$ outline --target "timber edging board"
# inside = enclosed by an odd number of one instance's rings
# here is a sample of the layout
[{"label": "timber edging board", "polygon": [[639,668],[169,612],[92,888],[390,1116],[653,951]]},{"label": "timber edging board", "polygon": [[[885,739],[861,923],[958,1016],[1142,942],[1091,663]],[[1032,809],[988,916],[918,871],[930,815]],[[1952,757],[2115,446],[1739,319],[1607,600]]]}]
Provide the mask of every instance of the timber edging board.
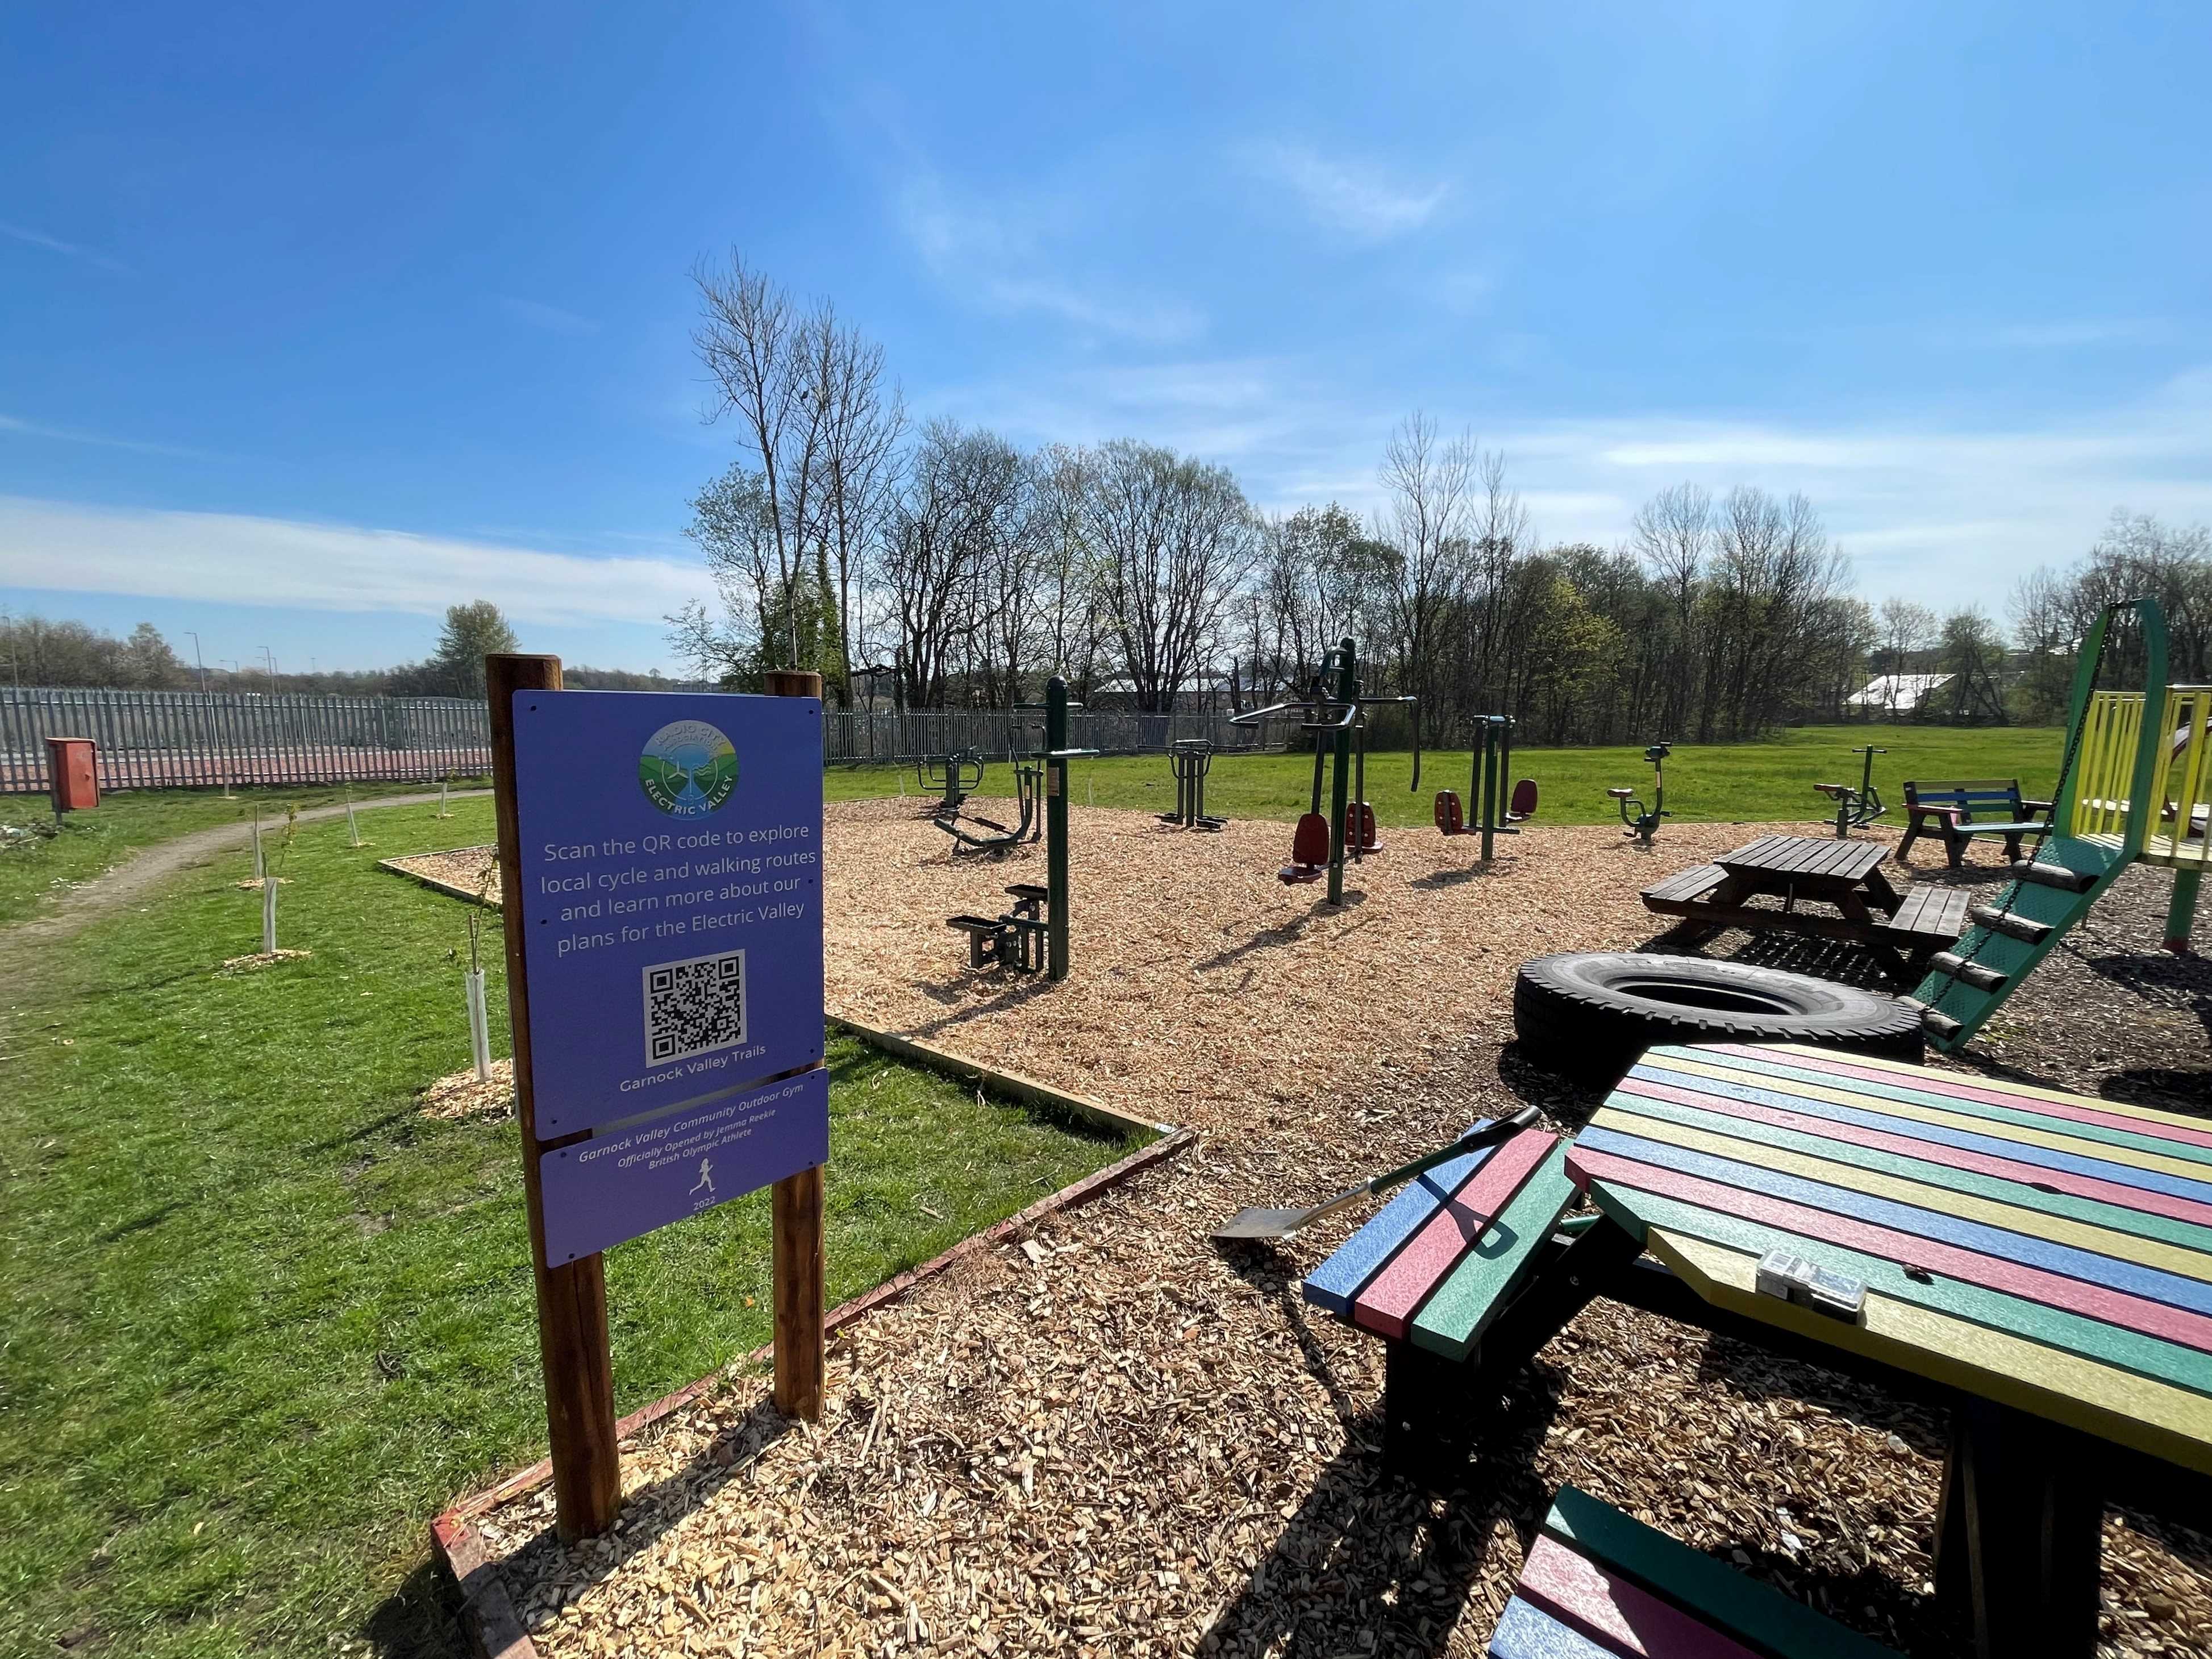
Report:
[{"label": "timber edging board", "polygon": [[1086,1121],[1100,1127],[1149,1139],[1176,1133],[1177,1125],[1141,1120],[1083,1096],[1071,1094],[1021,1073],[995,1068],[897,1034],[873,1028],[834,1012],[827,1016],[830,1023],[893,1057],[933,1070],[963,1083],[976,1084],[1028,1104]]},{"label": "timber edging board", "polygon": [[500,904],[483,893],[404,867],[404,860],[424,855],[410,854],[376,860],[377,867],[447,896],[495,911],[500,909]]},{"label": "timber edging board", "polygon": [[[462,1601],[461,1623],[479,1659],[539,1659],[537,1650],[475,1526],[476,1518],[549,1482],[552,1473],[550,1459],[539,1462],[478,1493],[462,1498],[434,1518],[430,1526],[431,1553],[447,1572]],[[1007,1242],[1051,1214],[1075,1209],[1183,1151],[1199,1138],[1194,1129],[1146,1126],[1085,1102],[1115,1122],[1162,1133],[1124,1158],[1036,1202],[1021,1212],[959,1242],[932,1260],[895,1276],[825,1315],[825,1336],[898,1299],[965,1257]],[[767,1363],[772,1345],[763,1345],[738,1362],[696,1380],[621,1419],[617,1426],[617,1444],[628,1443],[647,1428],[709,1393],[739,1371]],[[969,1074],[999,1075],[965,1061],[957,1061]]]}]

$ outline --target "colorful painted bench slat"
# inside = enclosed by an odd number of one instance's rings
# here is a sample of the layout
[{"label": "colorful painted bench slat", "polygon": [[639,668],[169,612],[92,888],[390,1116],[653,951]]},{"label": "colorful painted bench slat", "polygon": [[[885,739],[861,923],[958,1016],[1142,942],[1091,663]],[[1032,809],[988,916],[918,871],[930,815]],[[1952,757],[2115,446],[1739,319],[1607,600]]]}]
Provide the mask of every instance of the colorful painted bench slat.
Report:
[{"label": "colorful painted bench slat", "polygon": [[1960,1122],[1975,1121],[2039,1133],[2057,1132],[2106,1146],[2152,1154],[2145,1167],[2170,1168],[2176,1173],[2212,1179],[2212,1139],[2196,1121],[2177,1119],[2168,1127],[2076,1103],[2068,1109],[2039,1103],[2034,1110],[2021,1110],[2011,1094],[1987,1090],[1941,1089],[1910,1077],[1857,1067],[1811,1071],[1755,1054],[1735,1055],[1735,1069],[1783,1078],[1842,1099],[1862,1094],[1946,1113]]},{"label": "colorful painted bench slat", "polygon": [[1581,1145],[1592,1152],[1613,1152],[1642,1164],[1669,1169],[1882,1228],[1911,1237],[2033,1267],[2084,1284],[2162,1304],[2201,1316],[2212,1336],[2212,1285],[2131,1261],[1968,1218],[1957,1203],[1938,1209],[1900,1201],[1870,1190],[1865,1179],[1847,1186],[1808,1178],[1786,1168],[1788,1155],[1757,1151],[1744,1159],[1674,1139],[1666,1142],[1623,1132],[1626,1119],[1586,1131]]},{"label": "colorful painted bench slat", "polygon": [[[1638,1132],[1668,1138],[1650,1124],[1664,1123],[1776,1148],[1832,1164],[1841,1164],[2084,1224],[2089,1227],[2179,1247],[2172,1257],[2134,1256],[2203,1278],[2212,1273],[2212,1227],[2135,1209],[2106,1198],[2077,1194],[2056,1182],[2040,1182],[2025,1165],[2004,1178],[1954,1164],[1955,1152],[1939,1158],[1884,1148],[1878,1139],[1861,1139],[1871,1132],[1853,1131],[1849,1139],[1775,1121],[1781,1115],[1719,1101],[1632,1078],[1617,1090],[1610,1105],[1647,1121]],[[2121,1240],[2088,1245],[2113,1254],[2129,1254],[2137,1247]]]},{"label": "colorful painted bench slat", "polygon": [[2117,1148],[2094,1147],[2072,1139],[1988,1121],[1972,1130],[1949,1127],[1961,1120],[1929,1108],[1868,1094],[1850,1094],[1801,1085],[1747,1071],[1739,1073],[1684,1057],[1686,1050],[1654,1049],[1636,1067],[1636,1075],[1706,1089],[1729,1097],[2008,1158],[2212,1205],[2212,1182],[2151,1167],[2152,1157]]},{"label": "colorful painted bench slat", "polygon": [[1645,1161],[1578,1147],[1570,1165],[1586,1178],[1739,1213],[1784,1231],[1897,1261],[1911,1268],[1965,1279],[2212,1352],[2212,1322],[2197,1315],[1954,1246],[1662,1167]]},{"label": "colorful painted bench slat", "polygon": [[1415,1235],[1497,1148],[1488,1147],[1439,1166],[1411,1182],[1304,1281],[1304,1299],[1341,1317],[1350,1318],[1352,1301],[1363,1285],[1381,1271],[1404,1244]]},{"label": "colorful painted bench slat", "polygon": [[1419,1346],[1455,1360],[1466,1360],[1532,1265],[1531,1247],[1546,1237],[1576,1199],[1576,1186],[1565,1170],[1566,1147],[1556,1144],[1480,1242],[1465,1255],[1414,1318],[1411,1338]]},{"label": "colorful painted bench slat", "polygon": [[[2115,1206],[2132,1205],[2140,1217],[2159,1216],[2203,1226],[2212,1226],[2212,1203],[2200,1203],[2064,1170],[1929,1140],[1911,1134],[1863,1127],[1836,1118],[1741,1099],[1735,1096],[1658,1080],[1663,1073],[1656,1070],[1631,1073],[1620,1089],[1642,1098],[1674,1102],[1750,1124],[1769,1124],[1814,1134],[1833,1144],[1877,1148],[1912,1158],[1928,1165],[1977,1171],[2041,1190],[2057,1190]],[[1684,1077],[1680,1083],[1704,1081]]]},{"label": "colorful painted bench slat", "polygon": [[1414,1312],[1482,1237],[1492,1231],[1502,1211],[1553,1144],[1550,1136],[1523,1133],[1498,1148],[1359,1292],[1351,1311],[1354,1322],[1393,1340],[1405,1337]]},{"label": "colorful painted bench slat", "polygon": [[[1755,1257],[1781,1239],[1801,1254],[1815,1251],[1826,1268],[1857,1278],[1882,1296],[1961,1319],[1987,1329],[2019,1332],[2042,1344],[2212,1399],[2212,1364],[2195,1350],[2057,1308],[1950,1278],[1930,1275],[1925,1283],[1911,1277],[1901,1262],[1838,1246],[1808,1235],[1784,1233],[1747,1219],[1688,1205],[1652,1193],[1639,1193],[1632,1207],[1638,1224],[1663,1228],[1671,1234],[1703,1240]],[[1599,1193],[1600,1207],[1607,1207],[1607,1193]]]},{"label": "colorful painted bench slat", "polygon": [[[2212,1473],[2212,1203],[2203,1119],[2006,1081],[1784,1045],[1655,1047],[1632,1070],[1568,1156],[1568,1169],[1604,1214],[1713,1305],[2201,1473]],[[1835,1318],[1759,1291],[1758,1261],[1778,1249],[1864,1285],[1856,1317]]]},{"label": "colorful painted bench slat", "polygon": [[1816,1612],[1654,1530],[1571,1486],[1561,1487],[1488,1650],[1493,1659],[1897,1659],[1890,1651]]}]

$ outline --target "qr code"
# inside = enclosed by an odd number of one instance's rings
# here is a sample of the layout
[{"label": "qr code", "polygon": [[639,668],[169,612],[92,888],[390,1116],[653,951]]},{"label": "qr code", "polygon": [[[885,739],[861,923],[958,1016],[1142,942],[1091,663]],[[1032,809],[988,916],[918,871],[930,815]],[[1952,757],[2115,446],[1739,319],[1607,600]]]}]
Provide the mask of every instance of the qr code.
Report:
[{"label": "qr code", "polygon": [[646,967],[642,971],[647,1064],[660,1065],[746,1042],[745,951],[738,951]]}]

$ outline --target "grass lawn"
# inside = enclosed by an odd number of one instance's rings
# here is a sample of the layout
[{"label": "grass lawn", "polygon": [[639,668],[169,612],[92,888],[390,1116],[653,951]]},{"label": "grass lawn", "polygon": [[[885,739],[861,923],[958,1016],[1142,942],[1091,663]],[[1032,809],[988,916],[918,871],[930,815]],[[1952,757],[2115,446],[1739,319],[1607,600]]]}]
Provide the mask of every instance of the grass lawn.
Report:
[{"label": "grass lawn", "polygon": [[[1912,726],[1856,726],[1792,729],[1770,743],[1675,746],[1666,768],[1668,811],[1683,820],[1730,822],[1818,820],[1832,815],[1832,807],[1810,787],[1815,782],[1859,781],[1862,759],[1847,751],[1870,742],[1890,751],[1876,757],[1875,784],[1892,810],[1886,822],[1903,826],[1901,779],[2017,778],[2035,796],[2054,783],[2065,739],[2062,728],[1952,728]],[[1652,772],[1638,747],[1515,750],[1510,770],[1539,783],[1540,823],[1583,824],[1619,821],[1607,787],[1634,787],[1649,805]],[[1313,759],[1307,754],[1218,757],[1206,784],[1207,811],[1229,817],[1293,820],[1310,805]],[[1468,750],[1425,752],[1419,789],[1412,791],[1410,754],[1372,754],[1367,759],[1367,793],[1380,823],[1430,826],[1435,792],[1452,788],[1468,800],[1470,764]],[[1073,799],[1107,806],[1171,811],[1176,792],[1166,759],[1154,756],[1074,762],[1072,767]],[[831,799],[896,793],[901,777],[891,768],[830,770]],[[1012,795],[1012,769],[995,760],[988,766],[983,794]],[[918,793],[911,768],[902,775],[908,793]]]},{"label": "grass lawn", "polygon": [[[347,791],[341,787],[241,787],[231,799],[215,790],[136,790],[105,794],[98,809],[64,815],[58,836],[19,841],[0,836],[0,926],[33,915],[41,899],[97,875],[137,848],[210,827],[248,822],[258,806],[264,823],[281,823],[289,806],[308,808],[344,801]],[[54,822],[46,795],[0,795],[0,826],[48,826]],[[422,784],[362,784],[352,787],[355,799],[422,792]],[[457,780],[456,788],[476,787]]]},{"label": "grass lawn", "polygon": [[[0,1327],[0,1652],[200,1656],[368,1648],[391,1653],[451,1650],[453,1636],[425,1562],[426,1521],[447,1500],[542,1454],[544,1435],[515,1129],[511,1121],[428,1120],[413,1096],[467,1058],[462,980],[467,908],[374,868],[374,859],[493,839],[489,801],[465,800],[444,823],[426,808],[389,809],[364,821],[373,849],[349,849],[343,819],[302,826],[284,861],[279,942],[313,955],[257,973],[222,973],[220,962],[258,948],[258,907],[243,851],[187,875],[161,896],[100,921],[33,963],[19,951],[0,971],[0,1257],[9,1264]],[[847,1298],[1124,1153],[1122,1144],[1057,1127],[841,1039],[830,1043],[830,1297]],[[608,1259],[617,1408],[627,1411],[741,1355],[770,1335],[765,1192],[612,1251]],[[118,846],[235,813],[239,804],[113,796],[100,808]]]}]

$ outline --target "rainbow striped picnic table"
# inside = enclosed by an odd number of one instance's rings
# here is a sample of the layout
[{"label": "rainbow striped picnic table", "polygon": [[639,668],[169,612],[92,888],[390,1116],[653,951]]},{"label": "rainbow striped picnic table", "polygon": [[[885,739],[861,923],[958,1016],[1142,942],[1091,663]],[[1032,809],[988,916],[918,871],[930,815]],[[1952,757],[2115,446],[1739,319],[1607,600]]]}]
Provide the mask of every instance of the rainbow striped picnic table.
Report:
[{"label": "rainbow striped picnic table", "polygon": [[1971,1616],[1981,1656],[2089,1655],[2095,1648],[2102,1512],[2106,1502],[2152,1490],[2184,1506],[2201,1505],[2212,1468],[2212,1120],[1906,1064],[1792,1046],[1655,1047],[1632,1070],[1565,1155],[1565,1171],[1622,1235],[1620,1251],[1641,1247],[1730,1325],[1766,1328],[1793,1351],[1929,1384],[1953,1406],[1953,1432],[1938,1510],[1937,1589]]}]

